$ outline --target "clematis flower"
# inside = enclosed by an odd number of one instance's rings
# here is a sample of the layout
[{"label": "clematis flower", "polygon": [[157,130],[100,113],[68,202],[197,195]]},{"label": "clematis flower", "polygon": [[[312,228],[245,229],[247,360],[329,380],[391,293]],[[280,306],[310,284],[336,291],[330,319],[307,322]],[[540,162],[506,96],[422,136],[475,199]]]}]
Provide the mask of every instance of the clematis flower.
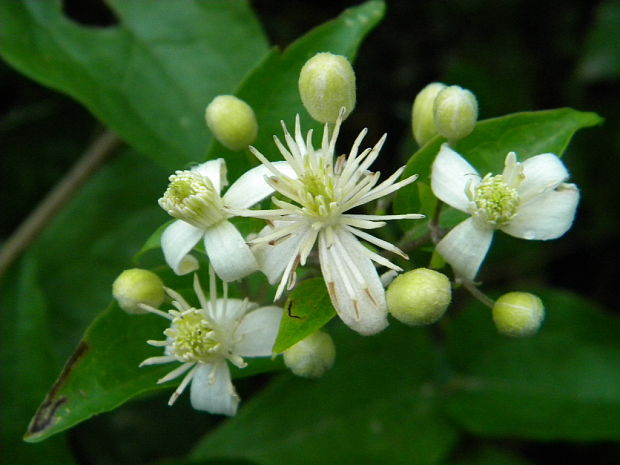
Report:
[{"label": "clematis flower", "polygon": [[374,147],[357,153],[367,130],[362,131],[355,141],[349,155],[343,155],[334,160],[335,145],[343,115],[342,110],[332,132],[325,126],[321,147],[316,150],[312,144],[312,131],[308,132],[306,140],[302,136],[298,116],[296,120],[295,137],[291,136],[283,123],[287,148],[275,137],[276,144],[295,176],[288,175],[254,148],[249,148],[272,174],[266,180],[276,191],[289,199],[288,201],[273,197],[273,201],[278,208],[273,210],[251,210],[251,216],[265,219],[272,223],[252,242],[261,268],[272,284],[280,280],[275,299],[283,293],[285,287],[290,290],[295,284],[297,266],[304,265],[317,240],[321,270],[334,307],[343,321],[360,334],[373,334],[382,330],[387,324],[385,292],[373,262],[400,271],[399,267],[360,243],[360,239],[380,248],[408,258],[397,246],[363,231],[385,226],[385,220],[400,219],[416,219],[424,216],[416,214],[392,215],[378,215],[351,213],[352,209],[388,195],[413,182],[416,175],[397,182],[404,169],[400,168],[382,183],[378,183],[380,173],[368,171],[368,167],[375,161],[385,140],[384,135]]},{"label": "clematis flower", "polygon": [[170,289],[165,290],[173,300],[174,309],[164,312],[142,303],[142,308],[170,320],[171,324],[164,332],[166,339],[161,341],[146,341],[151,345],[165,348],[164,355],[149,358],[143,361],[140,366],[178,362],[182,364],[157,381],[160,383],[168,382],[185,374],[180,384],[170,398],[168,404],[172,405],[191,382],[190,396],[192,406],[196,409],[216,414],[235,415],[240,400],[231,381],[228,362],[242,369],[247,365],[243,357],[271,356],[282,315],[282,309],[274,306],[260,308],[247,300],[232,299],[227,297],[227,285],[224,281],[224,297],[217,299],[215,274],[211,271],[209,299],[205,296],[198,279],[194,275],[194,289],[201,307],[196,308],[187,303],[182,296]]},{"label": "clematis flower", "polygon": [[529,240],[550,240],[561,236],[572,226],[579,197],[578,187],[565,183],[569,176],[567,169],[556,155],[549,153],[534,156],[521,163],[517,162],[516,153],[510,152],[506,158],[503,173],[496,175],[488,174],[482,178],[468,162],[444,143],[432,166],[431,183],[433,192],[441,200],[454,208],[472,215],[452,229],[437,245],[437,250],[461,277],[473,280],[490,247],[495,229],[499,229],[512,236]]},{"label": "clematis flower", "polygon": [[[227,186],[225,162],[222,158],[205,162],[187,171],[178,171],[169,178],[170,183],[163,197],[159,199],[159,205],[172,216],[178,219],[165,229],[161,238],[161,245],[166,261],[176,274],[186,274],[198,268],[198,261],[189,253],[202,238],[211,264],[220,278],[225,281],[231,281],[239,279],[258,269],[258,265],[248,245],[237,229],[228,219],[233,216],[231,209],[241,211],[252,206],[273,192],[272,187],[265,182],[265,175],[270,172],[262,165],[250,170],[243,175],[221,196],[222,187]],[[278,168],[286,172],[290,172],[284,164],[279,164]]]}]

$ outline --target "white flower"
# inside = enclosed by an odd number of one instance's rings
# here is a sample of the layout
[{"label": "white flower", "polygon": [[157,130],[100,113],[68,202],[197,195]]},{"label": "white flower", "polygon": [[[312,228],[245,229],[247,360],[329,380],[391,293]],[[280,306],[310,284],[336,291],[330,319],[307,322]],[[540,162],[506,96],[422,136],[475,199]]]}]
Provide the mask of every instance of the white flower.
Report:
[{"label": "white flower", "polygon": [[197,277],[194,277],[194,289],[200,303],[200,308],[193,308],[177,293],[170,289],[165,290],[173,299],[174,310],[170,310],[166,313],[144,304],[142,308],[171,320],[171,326],[163,332],[168,337],[162,341],[148,341],[152,346],[165,346],[165,355],[147,358],[139,366],[176,362],[182,363],[157,382],[164,383],[185,374],[184,378],[167,403],[171,406],[191,381],[191,403],[194,408],[216,414],[235,415],[240,398],[232,385],[227,360],[239,368],[246,367],[243,357],[271,356],[282,315],[282,309],[274,306],[255,309],[257,305],[246,300],[227,298],[227,286],[224,281],[224,298],[216,299],[215,275],[211,272],[209,300],[206,298]]},{"label": "white flower", "polygon": [[490,246],[494,231],[499,229],[512,236],[530,240],[546,240],[558,238],[572,226],[579,197],[579,191],[575,185],[564,183],[569,177],[567,169],[556,155],[549,153],[534,156],[518,164],[514,151],[506,155],[504,173],[495,176],[488,174],[482,179],[473,167],[445,143],[433,163],[431,177],[432,190],[439,199],[458,210],[468,213],[472,216],[454,227],[437,245],[437,250],[461,277],[473,280]]},{"label": "white flower", "polygon": [[[159,203],[161,207],[178,220],[166,228],[161,237],[161,245],[166,261],[176,274],[186,274],[198,268],[198,262],[194,257],[188,254],[200,240],[204,238],[204,246],[211,264],[220,278],[225,281],[231,281],[239,279],[258,269],[258,264],[246,242],[234,225],[228,221],[232,214],[230,209],[241,210],[249,208],[274,191],[265,181],[265,175],[269,172],[262,165],[250,170],[240,177],[227,191],[224,195],[220,196],[221,188],[227,184],[225,163],[223,159],[216,159],[204,163],[186,171],[178,171],[169,177],[170,183]],[[287,172],[287,167],[280,164],[278,168]]]},{"label": "white flower", "polygon": [[378,185],[380,173],[367,170],[377,157],[384,142],[385,136],[371,149],[358,153],[361,142],[367,131],[363,130],[356,140],[348,156],[343,155],[334,160],[335,145],[343,115],[342,111],[330,135],[326,124],[321,147],[315,150],[311,144],[312,130],[308,134],[305,142],[297,119],[294,139],[283,124],[287,148],[276,138],[278,148],[294,172],[294,176],[288,175],[254,148],[249,148],[272,174],[267,180],[275,190],[293,202],[285,201],[274,197],[273,201],[280,209],[249,212],[253,216],[268,220],[273,224],[252,241],[262,270],[273,284],[281,277],[276,300],[286,288],[291,289],[295,283],[295,271],[298,265],[304,265],[317,240],[320,265],[332,302],[340,317],[348,326],[362,334],[373,334],[382,330],[387,324],[385,292],[373,262],[395,270],[402,270],[383,257],[361,244],[358,238],[407,258],[405,254],[392,244],[367,233],[362,229],[375,229],[385,225],[384,219],[416,219],[422,216],[417,214],[395,215],[376,215],[347,213],[352,209],[390,194],[415,180],[415,176],[396,182],[404,170],[404,166]]}]

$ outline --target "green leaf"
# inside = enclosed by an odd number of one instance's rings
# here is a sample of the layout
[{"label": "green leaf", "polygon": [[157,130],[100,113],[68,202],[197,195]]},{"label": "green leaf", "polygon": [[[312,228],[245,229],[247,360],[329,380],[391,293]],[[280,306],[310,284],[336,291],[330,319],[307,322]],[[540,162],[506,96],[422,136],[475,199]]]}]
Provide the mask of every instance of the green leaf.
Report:
[{"label": "green leaf", "polygon": [[274,346],[274,353],[281,353],[293,345],[327,324],[336,314],[327,291],[325,283],[322,278],[313,278],[301,282],[291,293],[284,306],[284,311],[278,336]]},{"label": "green leaf", "polygon": [[211,137],[204,122],[204,110],[207,103],[218,94],[232,92],[242,79],[268,52],[266,40],[259,24],[245,1],[231,0],[224,2],[217,0],[186,1],[164,0],[113,0],[108,3],[120,20],[119,26],[104,28],[91,28],[80,26],[63,16],[60,1],[25,0],[20,2],[0,1],[0,53],[16,69],[43,84],[68,94],[83,104],[124,139],[168,169],[179,169],[187,162],[202,160]]},{"label": "green leaf", "polygon": [[265,465],[277,464],[304,465],[337,463],[430,465],[443,461],[456,441],[456,431],[438,413],[436,391],[430,379],[435,361],[432,346],[424,330],[395,325],[377,336],[362,337],[340,324],[338,332],[333,331],[337,349],[336,364],[323,378],[316,380],[297,379],[291,375],[283,376],[241,407],[236,417],[229,420],[198,444],[192,455],[193,459],[223,458],[252,460]]},{"label": "green leaf", "polygon": [[150,356],[155,355],[153,349],[146,344],[146,340],[159,338],[166,326],[166,321],[153,315],[130,315],[119,309],[117,305],[112,305],[94,321],[49,392],[32,420],[25,437],[27,441],[37,442],[64,430],[97,413],[113,409],[132,397],[149,390],[154,387],[157,379],[165,374],[167,367],[162,366],[154,369],[138,368],[139,363]]},{"label": "green leaf", "polygon": [[45,457],[47,462],[69,464],[74,463],[64,438],[59,437],[47,443],[39,445],[30,445],[22,442],[22,435],[35,406],[44,394],[47,387],[48,379],[52,377],[57,364],[51,350],[52,344],[49,330],[48,311],[42,294],[37,282],[38,274],[36,263],[32,258],[26,257],[14,271],[4,278],[0,302],[1,309],[0,316],[0,362],[3,373],[0,379],[0,397],[2,401],[2,415],[0,415],[0,436],[3,447],[3,463],[33,465],[41,463],[41,457]]},{"label": "green leaf", "polygon": [[[383,16],[385,7],[382,1],[371,0],[359,6],[346,10],[337,18],[315,28],[292,44],[282,53],[275,50],[250,74],[235,94],[250,104],[255,112],[259,125],[259,136],[254,144],[268,159],[277,160],[282,159],[273,141],[273,135],[282,136],[281,120],[285,122],[290,130],[293,126],[295,115],[300,114],[303,132],[313,128],[315,132],[322,127],[307,115],[299,96],[297,83],[300,70],[306,61],[319,52],[330,52],[346,56],[352,61],[363,38],[373,29]],[[208,152],[210,158],[223,157],[227,159],[234,180],[243,170],[257,163],[252,155],[232,152],[214,140]]]},{"label": "green leaf", "polygon": [[[562,156],[573,136],[579,129],[600,124],[603,120],[595,113],[581,112],[568,108],[563,109],[517,113],[481,121],[476,126],[472,134],[457,143],[455,150],[465,157],[482,175],[490,172],[501,173],[506,155],[512,151],[517,153],[520,162],[534,155],[550,152]],[[396,213],[420,212],[420,203],[417,184],[422,183],[430,187],[431,164],[445,140],[438,135],[414,154],[408,162],[403,178],[415,174],[419,175],[418,181],[400,190],[395,200],[394,206]]]},{"label": "green leaf", "polygon": [[588,300],[567,292],[548,291],[540,294],[547,311],[546,323],[535,337],[523,339],[513,339],[498,335],[493,325],[489,309],[477,303],[465,309],[448,328],[448,354],[455,372],[449,386],[446,410],[455,420],[472,433],[495,436],[511,436],[548,440],[620,440],[620,341],[620,320],[604,311]]}]

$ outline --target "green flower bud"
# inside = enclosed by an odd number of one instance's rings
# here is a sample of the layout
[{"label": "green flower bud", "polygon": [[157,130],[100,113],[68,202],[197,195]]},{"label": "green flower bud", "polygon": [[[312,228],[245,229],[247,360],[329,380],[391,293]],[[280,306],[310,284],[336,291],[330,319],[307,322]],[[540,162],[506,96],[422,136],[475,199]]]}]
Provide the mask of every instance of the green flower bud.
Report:
[{"label": "green flower bud", "polygon": [[390,285],[386,293],[388,310],[395,318],[404,323],[413,326],[427,325],[436,322],[445,312],[451,300],[451,287],[449,279],[443,274],[436,271],[424,268],[420,268],[400,275]]},{"label": "green flower bud", "polygon": [[476,123],[478,116],[478,105],[475,95],[470,91],[454,85],[445,88],[438,93],[435,99],[434,106],[434,118],[435,126],[439,134],[440,134],[451,142],[464,138],[472,132]]},{"label": "green flower bud", "polygon": [[434,105],[435,99],[439,93],[446,88],[445,84],[439,82],[435,82],[428,85],[418,93],[414,101],[412,109],[412,129],[414,138],[420,147],[437,134],[438,134],[434,120]]},{"label": "green flower bud", "polygon": [[345,108],[343,120],[351,113],[355,106],[356,100],[356,91],[355,76],[352,66],[346,57],[325,52],[326,53],[318,53],[304,64],[299,77],[299,91],[303,104],[310,115],[316,120],[323,123],[335,123],[338,118],[341,107]]},{"label": "green flower bud", "polygon": [[284,352],[283,356],[285,364],[295,375],[308,378],[317,378],[322,376],[326,371],[332,367],[335,359],[335,345],[330,335],[319,330],[292,346]]},{"label": "green flower bud", "polygon": [[144,304],[157,308],[163,303],[165,295],[163,281],[154,273],[147,270],[136,268],[123,271],[115,280],[112,287],[112,292],[120,307],[128,313],[133,314],[149,313],[138,306]]},{"label": "green flower bud", "polygon": [[206,121],[209,128],[220,143],[231,150],[240,150],[247,147],[255,141],[258,133],[258,125],[255,114],[251,107],[244,101],[232,95],[219,95],[206,107]]},{"label": "green flower bud", "polygon": [[533,294],[522,292],[511,292],[501,296],[496,302],[492,310],[494,322],[499,332],[507,336],[518,337],[530,336],[536,333],[540,327],[544,318],[544,307],[540,298]]}]

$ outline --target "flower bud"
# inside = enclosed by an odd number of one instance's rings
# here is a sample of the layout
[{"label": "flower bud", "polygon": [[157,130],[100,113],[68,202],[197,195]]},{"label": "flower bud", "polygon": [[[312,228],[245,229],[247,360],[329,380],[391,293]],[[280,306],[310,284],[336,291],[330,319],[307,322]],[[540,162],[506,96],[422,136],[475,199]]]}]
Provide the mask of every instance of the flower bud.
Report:
[{"label": "flower bud", "polygon": [[335,359],[335,345],[330,335],[319,330],[295,344],[285,351],[283,355],[285,364],[295,375],[308,378],[317,378],[322,376],[326,371],[332,367]]},{"label": "flower bud", "polygon": [[529,336],[535,334],[540,327],[544,318],[544,307],[540,298],[530,293],[520,292],[511,292],[501,296],[496,302],[492,311],[494,323],[499,332],[507,336],[520,337]]},{"label": "flower bud", "polygon": [[464,138],[472,132],[476,123],[478,116],[478,104],[476,98],[473,93],[458,86],[454,85],[445,88],[438,93],[434,102],[434,119],[436,131],[451,142]]},{"label": "flower bud", "polygon": [[136,268],[123,271],[115,280],[112,287],[112,292],[120,307],[128,313],[133,314],[148,313],[139,307],[139,304],[145,304],[157,308],[163,303],[165,295],[163,281],[154,273],[147,270]]},{"label": "flower bud", "polygon": [[245,148],[256,140],[258,129],[258,124],[253,110],[246,102],[232,95],[220,95],[213,99],[206,109],[206,121],[209,128],[220,143],[231,150],[240,150]]},{"label": "flower bud", "polygon": [[403,274],[396,278],[388,288],[386,295],[388,310],[395,318],[404,323],[413,326],[419,326],[434,323],[444,314],[451,300],[451,287],[449,279],[443,274],[436,271],[424,268],[420,268]]},{"label": "flower bud", "polygon": [[356,91],[355,76],[352,66],[346,57],[325,52],[316,54],[305,63],[300,73],[298,86],[301,99],[308,113],[316,120],[323,123],[335,123],[338,118],[341,107],[345,108],[343,120],[351,113],[355,106],[356,100]]},{"label": "flower bud", "polygon": [[436,96],[447,86],[439,82],[435,82],[428,85],[418,93],[414,101],[412,109],[412,129],[414,137],[419,146],[423,146],[429,140],[433,137],[438,134],[434,120],[434,103]]}]

